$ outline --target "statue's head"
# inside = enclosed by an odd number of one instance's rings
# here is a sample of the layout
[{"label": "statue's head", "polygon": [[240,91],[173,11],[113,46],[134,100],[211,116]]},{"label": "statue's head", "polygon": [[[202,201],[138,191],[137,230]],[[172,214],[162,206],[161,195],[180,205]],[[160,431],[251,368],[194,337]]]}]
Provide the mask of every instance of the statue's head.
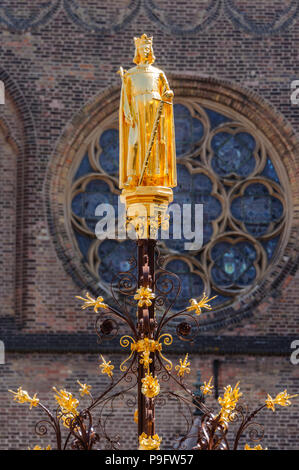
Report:
[{"label": "statue's head", "polygon": [[135,55],[133,61],[133,62],[137,64],[144,63],[152,64],[155,60],[155,56],[154,56],[152,43],[154,38],[150,37],[149,37],[145,34],[144,34],[139,38],[134,37],[135,47]]}]

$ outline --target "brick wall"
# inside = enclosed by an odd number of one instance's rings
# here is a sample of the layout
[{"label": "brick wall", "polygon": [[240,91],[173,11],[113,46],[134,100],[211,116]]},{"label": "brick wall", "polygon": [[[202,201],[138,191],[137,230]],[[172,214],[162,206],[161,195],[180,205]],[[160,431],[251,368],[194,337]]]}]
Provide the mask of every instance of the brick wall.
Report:
[{"label": "brick wall", "polygon": [[[55,409],[52,386],[65,387],[79,399],[77,380],[92,385],[92,393],[96,396],[109,384],[109,380],[100,375],[98,367],[99,359],[97,354],[57,354],[53,353],[43,354],[38,353],[28,354],[8,353],[5,366],[1,366],[3,371],[0,381],[0,402],[1,416],[0,449],[26,449],[37,444],[42,446],[55,445],[50,429],[47,435],[40,437],[34,434],[35,424],[45,416],[36,408],[29,410],[29,404],[15,404],[7,390],[8,385],[15,391],[21,383],[31,396],[37,391],[41,402]],[[213,373],[213,360],[219,360],[219,394],[222,395],[224,386],[228,384],[235,385],[236,380],[240,380],[240,388],[250,409],[253,410],[263,403],[268,393],[273,396],[282,391],[287,383],[290,392],[298,392],[299,368],[291,365],[288,358],[272,356],[268,357],[208,355],[201,357],[190,355],[192,370],[186,381],[193,388],[196,381],[196,371],[200,368],[203,380],[208,380]],[[291,407],[287,408],[277,407],[277,411],[266,409],[259,416],[258,422],[264,425],[265,436],[262,445],[271,449],[298,449],[297,431],[298,432],[299,405],[295,398]],[[114,402],[114,411],[107,427],[110,437],[119,435],[121,448],[126,449],[136,449],[136,426],[133,420],[135,408],[134,399],[129,403],[130,394],[125,396]],[[185,429],[185,422],[176,402],[165,396],[165,403],[157,406],[156,415],[156,430],[163,439],[163,448],[172,448],[177,438]],[[118,366],[125,357],[117,354],[106,354],[115,366],[116,377],[119,375]],[[214,396],[213,396],[208,398],[206,404],[216,411],[220,408]],[[178,389],[175,385],[161,380],[162,391]],[[242,440],[239,448],[243,448],[245,442],[249,442],[247,434]],[[168,355],[175,365],[178,361],[177,355]]]},{"label": "brick wall", "polygon": [[[74,298],[79,289],[66,271],[54,246],[48,223],[47,205],[48,191],[46,182],[54,151],[64,130],[81,109],[110,87],[119,86],[119,77],[116,73],[120,65],[130,67],[134,50],[132,38],[144,32],[153,35],[157,64],[168,74],[183,74],[224,79],[255,92],[278,110],[297,133],[299,107],[290,104],[290,84],[297,76],[299,25],[298,12],[293,6],[282,15],[281,9],[291,4],[288,0],[271,2],[271,10],[266,0],[258,2],[253,9],[252,2],[243,0],[207,2],[134,1],[125,3],[123,17],[114,12],[121,3],[115,0],[107,4],[79,0],[81,6],[88,9],[90,17],[77,10],[72,2],[51,1],[46,8],[39,0],[20,3],[12,0],[2,2],[3,8],[0,12],[0,78],[5,82],[7,95],[6,106],[0,106],[1,172],[1,220],[0,224],[1,276],[1,324],[0,339],[8,337],[6,366],[0,365],[1,387],[1,433],[1,448],[27,448],[27,423],[31,424],[33,413],[28,413],[25,405],[13,405],[5,390],[21,384],[45,396],[54,383],[67,384],[87,369],[90,383],[100,379],[93,376],[95,357],[91,355],[87,336],[77,342],[81,334],[92,334],[93,315],[80,310]],[[298,336],[298,277],[294,269],[284,277],[274,298],[272,293],[251,312],[251,316],[234,325],[203,334],[213,340],[221,339],[217,352],[224,363],[221,369],[221,381],[223,385],[240,379],[246,388],[275,393],[286,387],[293,393],[298,391],[297,367],[290,365],[288,357],[289,338]],[[266,418],[268,447],[296,448],[297,408],[283,410],[277,415],[269,411]],[[213,357],[195,355],[193,367],[201,369],[205,378],[209,375]],[[251,346],[242,346],[242,356],[225,356],[223,344],[228,341],[231,352],[249,336],[257,341]],[[260,348],[258,356],[252,356],[261,336],[267,343],[267,351],[281,356],[264,357]],[[277,347],[272,336],[285,340],[284,346]],[[165,435],[166,419],[163,414],[161,435]],[[294,168],[294,177],[299,188],[299,171]],[[128,415],[124,407],[119,409],[119,417]],[[66,336],[48,339],[55,332]],[[18,428],[11,423],[17,416],[19,423]],[[17,21],[20,16],[27,17],[28,21]],[[160,8],[167,8],[163,18]],[[133,446],[133,440],[123,446]],[[32,437],[31,446],[37,441]],[[178,416],[177,429],[181,423]],[[93,344],[92,351],[99,347]],[[272,27],[264,25],[272,22]]]}]

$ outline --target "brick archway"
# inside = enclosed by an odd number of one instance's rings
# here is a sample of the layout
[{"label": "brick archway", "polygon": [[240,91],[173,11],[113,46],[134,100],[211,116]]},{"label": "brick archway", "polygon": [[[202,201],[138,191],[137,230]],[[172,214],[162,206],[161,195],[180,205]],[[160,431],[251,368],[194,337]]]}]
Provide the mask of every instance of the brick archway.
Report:
[{"label": "brick archway", "polygon": [[[30,172],[29,161],[34,161],[37,153],[36,148],[36,137],[33,119],[29,106],[17,83],[7,71],[0,68],[0,79],[4,84],[5,89],[6,101],[10,101],[11,105],[14,109],[15,115],[8,120],[5,119],[4,110],[8,107],[4,104],[3,112],[0,118],[0,125],[5,141],[9,144],[12,149],[16,159],[15,180],[16,190],[15,213],[15,230],[16,234],[15,245],[15,262],[16,266],[15,275],[15,318],[17,326],[22,326],[22,313],[24,302],[25,294],[23,286],[24,282],[23,278],[26,267],[26,249],[27,241],[24,227],[28,197],[24,190],[24,182]],[[13,127],[18,127],[19,131],[15,133]]]}]

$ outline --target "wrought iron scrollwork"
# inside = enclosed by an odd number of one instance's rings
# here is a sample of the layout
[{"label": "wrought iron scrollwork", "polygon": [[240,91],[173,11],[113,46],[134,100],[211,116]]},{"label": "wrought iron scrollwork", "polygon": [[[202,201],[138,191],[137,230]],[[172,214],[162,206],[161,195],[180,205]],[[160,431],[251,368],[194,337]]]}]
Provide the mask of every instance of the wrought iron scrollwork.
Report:
[{"label": "wrought iron scrollwork", "polygon": [[[83,410],[77,411],[78,401],[67,391],[54,389],[59,407],[53,412],[40,403],[36,396],[32,398],[20,388],[14,395],[21,403],[30,402],[32,406],[38,406],[48,415],[36,424],[35,429],[37,435],[44,438],[51,429],[56,437],[56,449],[90,450],[95,449],[118,449],[120,444],[120,436],[110,434],[110,424],[118,407],[117,402],[125,403],[130,410],[137,405],[138,423],[139,442],[143,442],[141,448],[148,448],[148,442],[156,446],[161,442],[155,432],[155,407],[164,407],[169,400],[176,403],[178,413],[185,426],[185,431],[173,437],[173,446],[177,449],[190,448],[191,442],[193,450],[221,450],[238,449],[241,438],[246,432],[251,442],[259,442],[264,436],[263,426],[255,420],[257,414],[267,406],[273,409],[275,402],[287,407],[290,397],[285,390],[274,400],[269,396],[264,405],[250,413],[247,406],[238,402],[240,395],[237,383],[234,390],[229,385],[226,389],[226,399],[218,398],[222,409],[216,414],[203,402],[202,397],[193,393],[183,377],[190,372],[188,354],[175,367],[164,351],[173,343],[173,337],[166,328],[172,321],[175,325],[177,336],[183,341],[193,341],[200,328],[197,317],[205,309],[211,309],[208,297],[204,294],[200,301],[190,299],[190,305],[179,311],[175,311],[175,302],[180,292],[180,281],[177,275],[163,268],[163,260],[153,240],[138,240],[138,263],[131,258],[129,271],[120,273],[111,283],[112,295],[120,310],[106,304],[101,296],[95,299],[86,293],[86,298],[78,297],[84,301],[83,308],[92,307],[96,313],[95,330],[99,340],[115,338],[119,333],[121,323],[128,328],[130,334],[124,334],[120,339],[120,345],[127,350],[127,356],[120,365],[121,375],[115,380],[112,371],[114,367],[102,357],[101,372],[109,375],[110,383],[105,391],[94,397],[86,384],[80,384],[82,397],[85,393],[91,402]],[[228,438],[228,428],[231,423],[237,424],[237,428],[233,443]],[[136,307],[137,321],[133,321],[132,314],[128,308],[128,301]],[[158,271],[155,277],[155,254],[157,258]],[[194,416],[195,407],[200,411],[200,416]],[[205,384],[204,390],[209,390],[209,385]],[[174,297],[169,300],[172,292]]]}]

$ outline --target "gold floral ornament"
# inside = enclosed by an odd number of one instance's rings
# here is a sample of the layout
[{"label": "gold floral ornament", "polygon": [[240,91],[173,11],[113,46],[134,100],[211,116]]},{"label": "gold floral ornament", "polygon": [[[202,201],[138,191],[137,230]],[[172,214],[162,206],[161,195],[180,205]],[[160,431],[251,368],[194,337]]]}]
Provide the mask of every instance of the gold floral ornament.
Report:
[{"label": "gold floral ornament", "polygon": [[138,423],[138,409],[135,409],[134,416],[134,421],[137,425]]},{"label": "gold floral ornament", "polygon": [[53,389],[56,393],[54,396],[59,406],[60,406],[61,412],[59,416],[61,419],[65,427],[70,428],[72,421],[78,414],[77,408],[80,402],[69,392],[64,389],[57,390],[55,386]]},{"label": "gold floral ornament", "polygon": [[98,313],[98,311],[100,308],[104,309],[108,309],[108,305],[104,303],[104,301],[103,297],[100,296],[95,299],[88,293],[86,293],[86,298],[80,296],[76,296],[78,299],[83,301],[84,303],[81,307],[82,309],[86,309],[90,307],[94,307],[95,314],[96,313]]},{"label": "gold floral ornament", "polygon": [[158,395],[160,391],[160,385],[157,378],[152,376],[152,373],[145,375],[145,377],[140,381],[142,382],[142,386],[141,390],[144,395],[148,398],[152,398]]},{"label": "gold floral ornament", "polygon": [[269,450],[267,448],[263,449],[261,445],[260,444],[253,447],[251,447],[247,444],[245,444],[244,450]]},{"label": "gold floral ornament", "polygon": [[152,359],[150,357],[150,351],[144,351],[141,355],[141,357],[139,361],[144,367],[144,368],[148,370],[149,368],[150,363],[152,363]]},{"label": "gold floral ornament", "polygon": [[211,376],[208,382],[204,381],[203,387],[202,385],[200,388],[204,395],[211,395],[214,388],[214,387],[212,384],[211,386],[212,378]]},{"label": "gold floral ornament", "polygon": [[83,397],[85,395],[90,395],[91,386],[86,384],[82,384],[78,379],[77,382],[78,383],[80,387],[79,391],[81,396]]},{"label": "gold floral ornament", "polygon": [[136,342],[131,336],[125,335],[120,338],[120,345],[125,348],[131,345],[131,352],[129,356],[124,360],[120,366],[120,370],[123,372],[127,370],[127,366],[125,364],[132,356],[135,351],[140,355],[140,363],[143,364],[144,368],[147,369],[149,368],[149,364],[153,361],[150,357],[150,353],[157,351],[163,357],[161,353],[162,349],[162,345],[159,341],[160,337],[157,341],[152,339],[147,338],[141,339]]},{"label": "gold floral ornament", "polygon": [[218,296],[211,297],[213,298],[208,299],[208,297],[204,292],[202,299],[197,302],[196,299],[190,299],[190,306],[185,310],[190,311],[195,310],[195,312],[198,316],[199,315],[202,313],[202,309],[204,308],[208,310],[212,310],[212,307],[207,303],[209,302]]},{"label": "gold floral ornament", "polygon": [[232,390],[232,388],[230,385],[224,388],[224,393],[223,398],[221,397],[218,398],[218,401],[221,406],[221,410],[219,414],[220,422],[225,425],[229,422],[230,416],[232,419],[234,415],[233,412],[239,399],[243,395],[239,389],[239,381]]},{"label": "gold floral ornament", "polygon": [[152,436],[149,436],[143,432],[139,437],[139,450],[159,450],[161,445],[162,439],[156,434]]},{"label": "gold floral ornament", "polygon": [[189,366],[190,366],[190,362],[188,362],[188,353],[187,353],[183,361],[181,358],[179,361],[181,363],[174,368],[178,371],[177,374],[179,377],[183,377],[185,373],[188,374],[189,374],[191,370]]},{"label": "gold floral ornament", "polygon": [[290,399],[294,398],[298,396],[298,394],[294,395],[288,395],[286,388],[284,391],[279,393],[274,400],[268,393],[267,398],[265,402],[267,407],[267,408],[272,409],[273,413],[275,410],[275,405],[283,406],[283,407],[291,405],[291,403]]},{"label": "gold floral ornament", "polygon": [[19,387],[16,393],[12,390],[7,390],[11,393],[14,394],[14,401],[16,401],[19,403],[30,403],[30,409],[32,409],[32,407],[36,407],[39,403],[39,399],[37,397],[35,392],[34,396],[31,398],[26,390],[22,390],[22,387]]},{"label": "gold floral ornament", "polygon": [[138,340],[137,342],[131,343],[131,350],[140,353],[149,351],[150,352],[161,351],[162,349],[162,344],[157,341],[150,339],[146,337],[146,338]]},{"label": "gold floral ornament", "polygon": [[153,293],[151,288],[147,287],[140,287],[139,290],[138,288],[134,297],[135,300],[138,300],[138,306],[140,307],[147,306],[147,307],[152,305],[152,303],[151,299],[153,299],[155,298],[155,294]]},{"label": "gold floral ornament", "polygon": [[28,450],[34,450],[34,451],[39,450],[52,450],[51,446],[49,445],[45,448],[44,449],[42,448],[38,445],[37,445],[32,449],[29,447]]},{"label": "gold floral ornament", "polygon": [[101,356],[102,362],[99,366],[100,369],[102,374],[107,374],[111,379],[113,375],[114,364],[113,366],[111,363],[111,361],[106,362],[106,361],[102,355]]},{"label": "gold floral ornament", "polygon": [[[78,415],[77,406],[78,408],[79,402],[70,392],[69,392],[64,389],[60,389],[60,391],[57,390],[54,386],[53,389],[56,393],[54,396],[61,409],[62,413],[66,413],[71,415],[72,417]],[[68,416],[64,418],[71,417],[69,416]]]}]

